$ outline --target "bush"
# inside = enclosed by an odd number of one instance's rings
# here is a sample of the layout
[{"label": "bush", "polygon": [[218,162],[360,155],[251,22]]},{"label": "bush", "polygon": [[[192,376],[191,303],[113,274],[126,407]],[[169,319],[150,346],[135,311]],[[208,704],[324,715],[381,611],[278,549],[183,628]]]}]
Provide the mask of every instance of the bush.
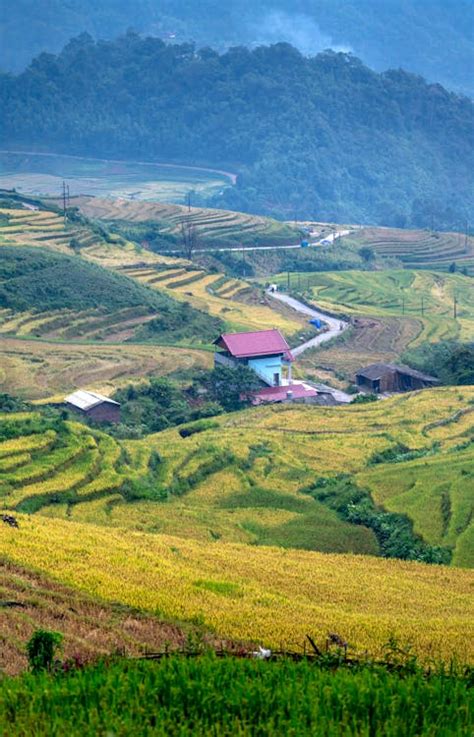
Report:
[{"label": "bush", "polygon": [[61,645],[64,636],[60,633],[39,629],[34,632],[26,646],[27,654],[30,667],[33,673],[38,673],[45,670],[51,670],[53,665],[55,656]]}]

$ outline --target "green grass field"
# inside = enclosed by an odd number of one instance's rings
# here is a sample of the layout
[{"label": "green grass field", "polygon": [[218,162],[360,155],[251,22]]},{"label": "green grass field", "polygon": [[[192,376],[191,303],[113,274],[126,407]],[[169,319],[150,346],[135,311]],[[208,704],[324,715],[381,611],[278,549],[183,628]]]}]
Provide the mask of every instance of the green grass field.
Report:
[{"label": "green grass field", "polygon": [[60,737],[65,734],[93,737],[103,734],[131,737],[138,734],[164,737],[217,735],[224,737],[286,734],[311,737],[319,733],[331,737],[377,734],[428,737],[468,736],[471,732],[469,711],[472,700],[467,679],[460,674],[434,674],[428,679],[420,671],[404,676],[378,668],[365,667],[353,673],[347,669],[325,670],[306,662],[265,663],[227,659],[221,660],[208,656],[195,659],[173,658],[160,662],[119,662],[98,665],[63,676],[24,676],[18,680],[6,679],[0,685],[0,722],[12,737],[34,733],[38,737]]}]

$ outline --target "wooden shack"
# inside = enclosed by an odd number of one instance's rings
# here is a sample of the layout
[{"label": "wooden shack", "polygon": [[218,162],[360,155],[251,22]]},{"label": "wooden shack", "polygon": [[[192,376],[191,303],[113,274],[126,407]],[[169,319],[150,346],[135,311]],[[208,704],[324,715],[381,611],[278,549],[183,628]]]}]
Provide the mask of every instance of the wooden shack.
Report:
[{"label": "wooden shack", "polygon": [[72,410],[96,422],[103,422],[120,423],[120,404],[112,399],[97,393],[83,390],[79,390],[65,398],[64,402],[67,408]]},{"label": "wooden shack", "polygon": [[356,374],[356,382],[359,389],[377,394],[382,393],[400,392],[409,391],[427,388],[439,385],[440,381],[436,378],[403,365],[376,363],[359,370]]}]

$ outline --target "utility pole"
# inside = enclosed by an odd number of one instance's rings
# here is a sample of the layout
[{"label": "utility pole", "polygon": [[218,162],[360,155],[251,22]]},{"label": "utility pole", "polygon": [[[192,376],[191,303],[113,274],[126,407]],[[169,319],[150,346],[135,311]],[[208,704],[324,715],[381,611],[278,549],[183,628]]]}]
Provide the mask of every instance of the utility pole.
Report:
[{"label": "utility pole", "polygon": [[62,186],[62,194],[63,208],[63,212],[64,224],[66,224],[67,202],[68,204],[68,186],[67,188],[66,183],[63,179]]},{"label": "utility pole", "polygon": [[290,291],[290,273],[288,270],[287,275],[287,290]]},{"label": "utility pole", "polygon": [[403,290],[402,291],[402,315],[405,315],[405,298]]},{"label": "utility pole", "polygon": [[453,316],[456,321],[457,318],[457,300],[456,293],[454,293],[453,306]]},{"label": "utility pole", "polygon": [[424,296],[421,296],[421,315],[424,316]]},{"label": "utility pole", "polygon": [[188,209],[188,213],[192,212],[191,211],[191,191],[188,191],[187,194],[186,198]]}]

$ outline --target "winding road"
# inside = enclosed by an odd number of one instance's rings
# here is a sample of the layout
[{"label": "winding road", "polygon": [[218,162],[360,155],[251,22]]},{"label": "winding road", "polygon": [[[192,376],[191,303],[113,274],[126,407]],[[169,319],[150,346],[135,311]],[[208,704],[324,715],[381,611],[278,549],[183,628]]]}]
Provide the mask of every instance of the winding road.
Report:
[{"label": "winding road", "polygon": [[349,323],[338,318],[332,317],[316,309],[306,305],[295,298],[283,293],[267,291],[267,295],[285,304],[299,313],[314,319],[319,319],[328,326],[328,330],[316,336],[297,347],[292,349],[292,355],[297,356],[309,349],[316,347],[321,344],[330,340],[343,332],[349,327]]},{"label": "winding road", "polygon": [[[341,334],[350,327],[348,322],[328,315],[315,308],[306,305],[295,298],[280,292],[272,292],[268,289],[267,293],[271,298],[275,299],[301,314],[314,319],[319,319],[328,326],[328,330],[303,343],[301,345],[291,349],[291,352],[295,358],[307,350],[318,346]],[[330,391],[338,402],[345,403],[350,403],[354,397],[345,392],[322,384],[318,384],[319,387]]]},{"label": "winding road", "polygon": [[[238,246],[219,248],[199,249],[199,253],[208,252],[221,252],[234,251],[238,253],[252,251],[279,250],[298,249],[302,248],[301,243],[295,243],[297,244],[265,246],[248,246],[242,247]],[[328,243],[333,244],[337,239],[349,234],[351,230],[341,230],[330,234],[319,240],[318,241],[310,242],[307,247],[322,246]]]}]

